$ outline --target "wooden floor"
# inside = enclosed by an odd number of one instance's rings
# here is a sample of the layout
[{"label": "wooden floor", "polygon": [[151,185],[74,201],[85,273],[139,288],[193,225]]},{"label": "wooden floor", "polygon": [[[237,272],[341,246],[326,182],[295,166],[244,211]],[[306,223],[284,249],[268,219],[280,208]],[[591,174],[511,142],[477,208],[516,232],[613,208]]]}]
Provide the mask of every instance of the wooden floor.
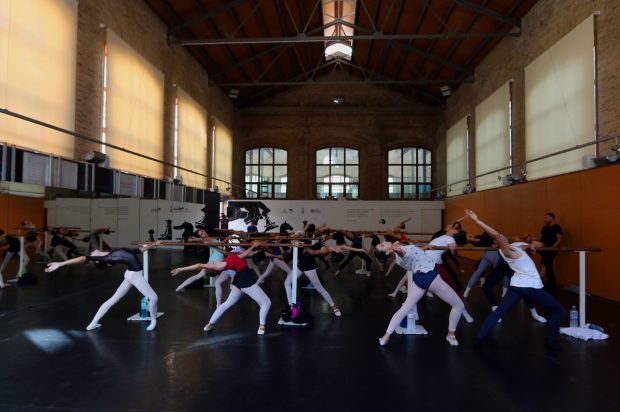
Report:
[{"label": "wooden floor", "polygon": [[[478,287],[465,304],[475,318],[474,324],[460,323],[457,334],[462,345],[453,348],[444,341],[449,307],[437,299],[425,298],[419,306],[422,323],[429,331],[429,336],[394,336],[387,347],[379,347],[377,340],[405,295],[393,299],[386,296],[402,275],[396,271],[386,279],[375,267],[371,278],[353,273],[361,264],[356,261],[336,279],[332,274],[336,268],[322,269],[324,284],[344,313],[338,319],[315,291],[301,290],[301,300],[316,316],[313,329],[284,329],[277,326],[280,310],[286,302],[282,285],[284,274],[278,270],[262,285],[273,302],[266,335],[257,337],[258,307],[247,296],[224,315],[211,335],[201,331],[215,307],[214,289],[196,288],[179,295],[173,290],[182,280],[168,277],[170,267],[195,261],[191,256],[160,250],[153,254],[151,261],[151,283],[159,296],[160,310],[165,313],[154,332],[146,332],[144,323],[129,323],[125,319],[139,310],[140,295],[134,289],[104,317],[101,328],[88,333],[84,329],[101,303],[113,293],[122,278],[122,268],[94,269],[84,265],[63,268],[52,274],[43,274],[42,265],[30,264],[30,270],[38,274],[39,283],[30,287],[14,286],[0,292],[0,411],[344,411],[439,410],[454,411],[615,411],[620,410],[620,343],[620,305],[593,298],[588,300],[588,320],[604,327],[612,339],[602,342],[584,342],[561,337],[562,353],[548,353],[543,345],[545,325],[533,322],[524,304],[519,305],[494,329],[491,340],[480,351],[472,346],[476,333],[489,310]],[[564,291],[559,297],[566,308],[577,301],[577,296]]]}]

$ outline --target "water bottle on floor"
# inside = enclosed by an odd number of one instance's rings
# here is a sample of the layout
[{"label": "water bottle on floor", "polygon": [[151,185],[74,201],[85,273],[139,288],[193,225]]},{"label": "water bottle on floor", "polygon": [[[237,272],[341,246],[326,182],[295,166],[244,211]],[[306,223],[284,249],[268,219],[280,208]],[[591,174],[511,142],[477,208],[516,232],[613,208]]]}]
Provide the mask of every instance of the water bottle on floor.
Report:
[{"label": "water bottle on floor", "polygon": [[141,318],[146,318],[149,316],[148,305],[148,299],[147,297],[143,297],[141,300],[140,315]]},{"label": "water bottle on floor", "polygon": [[578,322],[579,314],[577,309],[575,305],[573,305],[570,310],[569,315],[569,327],[578,327]]}]

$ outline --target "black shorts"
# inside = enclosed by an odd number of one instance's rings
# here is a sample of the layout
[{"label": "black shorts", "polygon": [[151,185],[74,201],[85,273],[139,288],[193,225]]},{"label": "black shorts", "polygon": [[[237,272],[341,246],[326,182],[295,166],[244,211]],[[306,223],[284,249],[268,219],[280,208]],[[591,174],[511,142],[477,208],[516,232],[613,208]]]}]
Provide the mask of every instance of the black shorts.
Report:
[{"label": "black shorts", "polygon": [[246,266],[245,268],[240,271],[236,273],[232,281],[232,285],[233,285],[240,289],[249,287],[255,284],[257,280],[256,274],[250,269]]}]

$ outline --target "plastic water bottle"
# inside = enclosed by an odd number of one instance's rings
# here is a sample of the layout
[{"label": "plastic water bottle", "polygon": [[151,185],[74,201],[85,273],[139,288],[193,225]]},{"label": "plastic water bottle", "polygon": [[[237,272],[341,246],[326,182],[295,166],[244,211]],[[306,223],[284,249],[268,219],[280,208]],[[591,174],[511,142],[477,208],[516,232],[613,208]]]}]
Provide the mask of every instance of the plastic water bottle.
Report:
[{"label": "plastic water bottle", "polygon": [[573,305],[570,310],[569,315],[569,326],[572,327],[578,327],[578,326],[579,313],[575,305]]},{"label": "plastic water bottle", "polygon": [[141,318],[146,318],[149,316],[148,305],[148,298],[144,296],[141,300],[140,315]]}]

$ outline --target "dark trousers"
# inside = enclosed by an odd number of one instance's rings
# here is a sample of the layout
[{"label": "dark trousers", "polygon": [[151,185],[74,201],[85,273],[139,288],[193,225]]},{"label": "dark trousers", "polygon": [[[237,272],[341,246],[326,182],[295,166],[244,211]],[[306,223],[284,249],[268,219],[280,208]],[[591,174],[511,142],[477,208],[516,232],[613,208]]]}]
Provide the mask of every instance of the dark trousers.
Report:
[{"label": "dark trousers", "polygon": [[553,262],[558,252],[551,252],[545,251],[543,252],[538,252],[541,256],[541,264],[546,270],[546,284],[545,288],[552,294],[555,294],[557,287]]},{"label": "dark trousers", "polygon": [[498,308],[487,317],[477,335],[478,340],[483,340],[502,317],[516,304],[522,299],[526,298],[538,304],[549,311],[551,315],[548,319],[547,324],[547,341],[552,342],[558,337],[560,324],[566,319],[566,311],[558,301],[551,295],[543,289],[527,288],[510,286]]},{"label": "dark trousers", "polygon": [[[498,306],[497,299],[493,291],[496,285],[501,284],[504,278],[504,277],[511,278],[514,274],[514,272],[506,261],[500,256],[497,264],[489,274],[482,288],[482,290],[488,302],[491,307]],[[534,308],[534,305],[530,299],[525,298],[524,301],[529,309]]]}]

